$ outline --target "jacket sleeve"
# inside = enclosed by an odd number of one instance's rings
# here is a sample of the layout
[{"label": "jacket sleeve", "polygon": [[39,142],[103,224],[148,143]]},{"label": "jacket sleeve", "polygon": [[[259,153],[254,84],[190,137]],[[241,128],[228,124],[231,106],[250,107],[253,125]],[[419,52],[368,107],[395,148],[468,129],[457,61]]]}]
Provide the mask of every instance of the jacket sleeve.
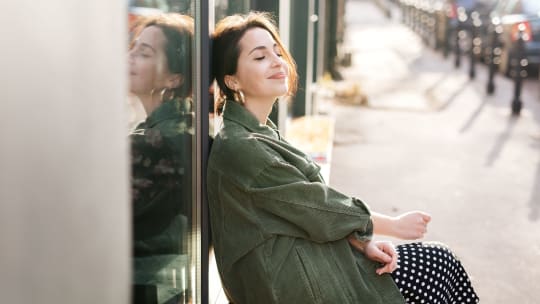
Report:
[{"label": "jacket sleeve", "polygon": [[357,238],[366,240],[371,238],[373,228],[369,208],[359,199],[347,196],[335,190],[323,183],[310,181],[302,172],[295,167],[285,162],[275,162],[257,175],[249,190],[256,208],[260,208],[263,212],[258,212],[263,230],[270,234],[286,235],[303,238],[322,243],[342,239],[354,232]]}]

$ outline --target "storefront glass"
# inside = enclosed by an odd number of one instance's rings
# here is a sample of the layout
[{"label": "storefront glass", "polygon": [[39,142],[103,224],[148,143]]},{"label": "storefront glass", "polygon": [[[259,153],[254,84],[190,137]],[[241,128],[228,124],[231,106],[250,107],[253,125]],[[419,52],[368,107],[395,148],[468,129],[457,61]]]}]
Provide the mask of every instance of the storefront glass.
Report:
[{"label": "storefront glass", "polygon": [[[130,43],[128,59],[129,81],[128,108],[130,112],[128,130],[131,145],[132,242],[132,303],[200,303],[197,290],[200,277],[200,227],[197,202],[197,164],[200,160],[196,151],[196,89],[197,82],[193,81],[196,74],[195,57],[197,50],[194,43],[195,31],[194,1],[178,0],[135,1],[129,1],[129,19]],[[150,26],[144,20],[153,20]],[[154,16],[166,15],[154,20]]]}]

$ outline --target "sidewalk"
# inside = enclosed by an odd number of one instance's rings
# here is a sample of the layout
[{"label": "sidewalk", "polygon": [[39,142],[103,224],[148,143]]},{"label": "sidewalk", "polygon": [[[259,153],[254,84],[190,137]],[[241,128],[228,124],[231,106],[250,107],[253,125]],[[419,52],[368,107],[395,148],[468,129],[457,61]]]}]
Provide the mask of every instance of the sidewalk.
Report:
[{"label": "sidewalk", "polygon": [[365,200],[374,210],[392,215],[415,209],[425,210],[434,216],[426,240],[441,240],[453,248],[468,271],[482,303],[537,303],[540,293],[536,287],[540,277],[540,104],[538,79],[526,79],[522,96],[524,104],[521,117],[510,117],[510,107],[514,83],[498,74],[495,81],[497,88],[494,96],[485,95],[487,71],[483,65],[478,64],[476,80],[468,79],[468,60],[463,59],[461,69],[454,69],[452,55],[445,60],[442,55],[424,47],[414,33],[394,19],[389,21],[371,1],[348,0],[345,48],[352,52],[352,66],[341,70],[346,81],[358,83],[368,98],[368,106],[355,106],[336,103],[331,113],[336,122],[332,155],[330,184],[338,190]]}]

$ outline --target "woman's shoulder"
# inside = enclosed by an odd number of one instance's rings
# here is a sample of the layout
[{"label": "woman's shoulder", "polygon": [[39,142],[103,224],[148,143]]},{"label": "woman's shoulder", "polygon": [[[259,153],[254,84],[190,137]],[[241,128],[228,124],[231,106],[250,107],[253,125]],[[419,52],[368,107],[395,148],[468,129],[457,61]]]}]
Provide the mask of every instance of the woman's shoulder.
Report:
[{"label": "woman's shoulder", "polygon": [[214,143],[212,149],[220,149],[220,155],[236,155],[240,154],[246,157],[253,157],[258,158],[268,153],[268,152],[260,141],[260,135],[257,133],[251,132],[240,126],[233,125],[222,129],[218,134],[214,140]]},{"label": "woman's shoulder", "polygon": [[151,128],[157,129],[165,136],[173,137],[180,135],[191,135],[194,133],[193,118],[193,114],[188,113],[186,114],[182,114],[172,115],[168,117],[165,117],[155,123]]},{"label": "woman's shoulder", "polygon": [[226,172],[237,172],[242,173],[238,170],[247,170],[246,174],[254,175],[262,170],[276,161],[275,153],[262,142],[260,134],[251,132],[240,126],[232,126],[222,129],[216,136],[212,145],[209,162],[209,167],[214,170]]},{"label": "woman's shoulder", "polygon": [[164,150],[179,151],[183,151],[190,148],[192,143],[193,132],[192,128],[185,119],[173,118],[175,119],[166,119],[158,121],[152,124],[142,124],[130,134],[132,149],[155,150],[166,151]]}]

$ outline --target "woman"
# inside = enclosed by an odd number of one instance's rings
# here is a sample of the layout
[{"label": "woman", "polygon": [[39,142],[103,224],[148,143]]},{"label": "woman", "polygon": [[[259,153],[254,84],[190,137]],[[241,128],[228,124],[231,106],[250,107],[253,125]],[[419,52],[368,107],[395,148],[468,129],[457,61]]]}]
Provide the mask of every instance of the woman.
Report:
[{"label": "woman", "polygon": [[[130,92],[138,97],[147,115],[146,120],[137,126],[131,135],[132,167],[133,230],[134,277],[135,287],[134,301],[157,295],[157,303],[163,303],[171,299],[176,302],[183,297],[182,282],[176,282],[180,277],[181,265],[187,263],[186,246],[186,237],[189,224],[191,200],[191,150],[192,144],[191,81],[191,43],[193,36],[193,21],[191,17],[175,14],[167,14],[149,18],[142,24],[131,45],[129,53],[129,84]],[[168,280],[162,274],[175,272],[179,275]]]},{"label": "woman", "polygon": [[[293,60],[282,44],[273,23],[265,14],[251,13],[246,16],[230,16],[219,22],[213,35],[213,73],[219,87],[221,102],[216,108],[223,109],[223,126],[214,140],[208,165],[207,187],[216,260],[225,290],[234,303],[405,303],[475,303],[477,299],[464,270],[449,250],[443,246],[419,243],[398,246],[397,251],[390,242],[371,241],[373,232],[409,239],[422,237],[431,218],[423,212],[413,212],[394,218],[374,213],[359,199],[346,196],[325,185],[319,173],[320,169],[309,157],[286,142],[268,117],[277,98],[294,92],[297,77]],[[396,271],[398,259],[403,263]]]}]

